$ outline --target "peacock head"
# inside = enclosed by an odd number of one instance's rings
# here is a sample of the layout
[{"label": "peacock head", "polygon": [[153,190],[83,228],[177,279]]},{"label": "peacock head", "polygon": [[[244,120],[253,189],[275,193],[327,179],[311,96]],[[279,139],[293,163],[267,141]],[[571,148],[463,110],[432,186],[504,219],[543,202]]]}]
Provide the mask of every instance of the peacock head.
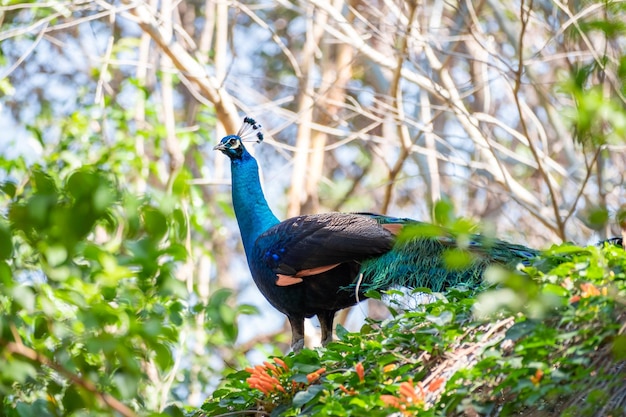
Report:
[{"label": "peacock head", "polygon": [[237,133],[238,134],[225,136],[213,149],[218,150],[225,154],[232,160],[241,158],[245,151],[244,142],[254,141],[258,143],[264,139],[262,132],[260,131],[261,127],[255,120],[249,117],[245,117],[243,124]]}]

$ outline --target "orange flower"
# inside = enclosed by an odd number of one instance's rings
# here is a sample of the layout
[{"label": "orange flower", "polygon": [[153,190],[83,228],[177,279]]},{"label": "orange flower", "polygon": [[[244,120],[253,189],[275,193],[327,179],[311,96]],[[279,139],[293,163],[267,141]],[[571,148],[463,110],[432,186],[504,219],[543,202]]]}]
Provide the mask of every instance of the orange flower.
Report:
[{"label": "orange flower", "polygon": [[321,374],[323,374],[326,370],[325,368],[321,368],[311,373],[307,374],[307,380],[310,384],[311,383],[315,381],[320,378]]},{"label": "orange flower", "polygon": [[601,294],[597,287],[590,283],[581,283],[580,287],[582,291],[582,297],[585,298],[593,296],[598,296]]},{"label": "orange flower", "polygon": [[316,373],[311,373],[306,375],[307,379],[307,380],[309,384],[315,382],[321,376]]},{"label": "orange flower", "polygon": [[279,358],[273,358],[274,362],[282,367],[285,371],[289,371],[289,368],[283,360]]},{"label": "orange flower", "polygon": [[392,364],[394,363],[390,364],[389,364],[383,367],[383,372],[387,373],[395,369],[396,368],[396,364]]},{"label": "orange flower", "polygon": [[350,395],[355,395],[356,393],[356,391],[352,388],[348,389],[343,385],[341,384],[339,387],[345,394]]},{"label": "orange flower", "polygon": [[540,382],[544,374],[544,373],[541,369],[537,369],[534,375],[530,377],[531,382],[536,386],[539,385]]},{"label": "orange flower", "polygon": [[576,295],[572,296],[569,300],[569,303],[572,304],[573,304],[579,301],[582,298],[578,295]]},{"label": "orange flower", "polygon": [[445,381],[446,380],[442,377],[440,377],[431,382],[428,386],[428,391],[433,392],[437,391]]},{"label": "orange flower", "polygon": [[425,393],[421,383],[418,383],[417,389],[419,390],[419,395],[416,391],[412,380],[408,380],[400,384],[399,389],[399,396],[387,395],[381,395],[381,400],[388,405],[401,410],[403,415],[408,416],[413,415],[406,410],[408,406],[423,405],[425,400]]},{"label": "orange flower", "polygon": [[277,371],[277,367],[276,366],[272,364],[267,361],[265,361],[263,362],[266,368],[271,370],[271,371],[275,372]]},{"label": "orange flower", "polygon": [[400,386],[399,390],[401,397],[404,397],[405,402],[412,403],[416,404],[423,403],[425,395],[421,384],[418,384],[418,388],[420,392],[420,395],[417,394],[412,380],[408,380],[410,381],[403,382]]},{"label": "orange flower", "polygon": [[247,367],[244,369],[252,375],[245,380],[251,388],[257,389],[266,395],[279,391],[285,393],[287,393],[277,377],[271,374],[275,374],[279,375],[283,373],[282,369],[279,371],[277,367],[269,362],[265,362],[264,365],[257,365],[253,368]]},{"label": "orange flower", "polygon": [[364,381],[364,368],[362,363],[360,362],[355,365],[355,370],[359,378],[359,381],[362,382]]},{"label": "orange flower", "polygon": [[248,384],[251,388],[255,388],[267,395],[276,390],[280,391],[285,392],[284,388],[280,384],[279,382],[265,379],[257,376],[252,376],[246,380]]},{"label": "orange flower", "polygon": [[401,400],[397,397],[393,395],[381,395],[381,400],[386,404],[392,407],[400,409],[402,405]]}]

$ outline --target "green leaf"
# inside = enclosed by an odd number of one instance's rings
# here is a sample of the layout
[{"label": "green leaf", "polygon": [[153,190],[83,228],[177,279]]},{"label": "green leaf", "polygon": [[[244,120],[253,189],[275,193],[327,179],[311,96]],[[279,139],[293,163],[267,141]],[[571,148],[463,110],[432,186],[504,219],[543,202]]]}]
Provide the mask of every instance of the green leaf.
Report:
[{"label": "green leaf", "polygon": [[64,407],[67,413],[71,413],[78,410],[85,408],[87,404],[85,402],[82,394],[79,388],[74,385],[70,385],[65,392],[62,401]]},{"label": "green leaf", "polygon": [[381,296],[380,292],[373,290],[367,290],[364,295],[369,298],[379,300],[383,299],[382,298],[382,294]]},{"label": "green leaf", "polygon": [[618,335],[614,337],[612,344],[612,352],[616,361],[626,360],[626,335],[622,335]]},{"label": "green leaf", "polygon": [[164,250],[164,254],[171,255],[174,261],[185,261],[188,255],[187,250],[184,245],[175,243],[172,244]]},{"label": "green leaf", "polygon": [[435,203],[433,210],[433,215],[435,224],[443,226],[450,226],[455,219],[454,208],[452,201],[446,198],[443,198]]},{"label": "green leaf", "polygon": [[[122,399],[128,400],[137,397],[138,391],[138,381],[137,377],[122,372],[118,372],[113,376],[113,380]],[[168,368],[161,368],[162,370]],[[160,365],[159,361],[156,362]]]},{"label": "green leaf", "polygon": [[454,248],[456,249],[449,249],[443,252],[442,256],[444,261],[445,266],[451,270],[462,270],[467,268],[473,263],[474,257],[471,253],[465,250]]},{"label": "green leaf", "polygon": [[54,403],[41,399],[37,399],[31,404],[25,402],[19,401],[15,407],[18,417],[57,417],[57,415],[50,412],[56,408]]},{"label": "green leaf", "polygon": [[144,206],[142,210],[144,225],[148,234],[154,238],[158,240],[163,238],[167,231],[167,220],[165,216],[158,210],[152,207],[148,206]]},{"label": "green leaf", "polygon": [[40,194],[57,194],[57,187],[54,181],[51,176],[38,169],[37,169],[32,172],[31,180],[36,191]]},{"label": "green leaf", "polygon": [[24,285],[19,285],[12,288],[11,293],[13,299],[27,311],[32,313],[35,309],[35,295],[31,287]]},{"label": "green leaf", "polygon": [[12,236],[8,226],[5,225],[4,222],[0,222],[0,260],[3,260],[11,258],[13,250]]},{"label": "green leaf", "polygon": [[567,297],[569,293],[563,286],[549,283],[548,284],[543,285],[542,290],[544,293],[556,295],[560,297]]},{"label": "green leaf", "polygon": [[7,288],[9,288],[13,287],[15,283],[13,279],[13,275],[10,267],[5,260],[0,260],[0,283],[6,287]]},{"label": "green leaf", "polygon": [[247,315],[256,315],[260,313],[260,312],[257,306],[252,305],[248,304],[241,304],[237,306],[237,310],[238,314]]},{"label": "green leaf", "polygon": [[527,320],[515,323],[512,327],[507,330],[506,335],[506,339],[510,340],[514,342],[532,333],[536,328],[538,322],[530,320]]},{"label": "green leaf", "polygon": [[3,358],[3,362],[2,369],[0,369],[0,374],[3,379],[18,382],[23,383],[29,378],[35,378],[37,373],[37,369],[31,364],[27,362],[19,360],[10,357],[7,359]]},{"label": "green leaf", "polygon": [[439,326],[443,326],[451,322],[454,318],[454,316],[452,312],[448,311],[442,311],[441,314],[437,315],[430,315],[430,314],[426,316],[426,319]]},{"label": "green leaf", "polygon": [[17,187],[16,186],[13,182],[8,181],[3,183],[0,186],[0,190],[6,194],[11,199],[15,197],[17,191]]},{"label": "green leaf", "polygon": [[404,241],[413,239],[418,238],[438,238],[443,236],[447,236],[449,233],[444,229],[440,226],[431,224],[423,223],[418,223],[414,224],[410,224],[403,227],[398,237],[399,241]]},{"label": "green leaf", "polygon": [[213,292],[209,301],[209,305],[214,307],[219,306],[226,303],[227,301],[233,294],[232,290],[226,288],[222,288]]},{"label": "green leaf", "polygon": [[171,404],[166,407],[165,408],[161,414],[172,417],[186,417],[188,414],[183,411],[180,407],[174,404]]},{"label": "green leaf", "polygon": [[53,245],[46,248],[44,252],[45,252],[46,259],[49,265],[53,267],[58,266],[62,264],[67,260],[68,254],[66,247],[59,245]]},{"label": "green leaf", "polygon": [[191,180],[191,175],[186,169],[182,169],[175,178],[172,187],[172,191],[173,195],[180,197],[184,197],[188,195],[189,191],[189,180]]},{"label": "green leaf", "polygon": [[349,404],[356,407],[367,409],[368,407],[368,403],[362,399],[358,398],[359,397],[355,397],[351,399],[350,400]]},{"label": "green leaf", "polygon": [[345,339],[349,333],[349,332],[345,327],[338,323],[336,325],[336,333],[337,337],[341,340]]},{"label": "green leaf", "polygon": [[34,332],[33,334],[37,339],[42,338],[49,334],[49,330],[48,322],[46,318],[41,316],[37,316],[35,320]]},{"label": "green leaf", "polygon": [[301,407],[314,399],[324,391],[325,387],[322,385],[311,385],[307,390],[298,392],[294,397],[292,402],[293,406],[297,407]]},{"label": "green leaf", "polygon": [[599,230],[605,227],[605,226],[609,220],[609,214],[608,210],[604,207],[594,207],[588,211],[587,218],[587,225],[591,228],[595,230]]},{"label": "green leaf", "polygon": [[182,241],[186,239],[188,231],[188,224],[187,217],[184,212],[180,209],[175,209],[172,214],[173,225],[176,232],[177,238]]},{"label": "green leaf", "polygon": [[183,320],[185,313],[185,307],[182,302],[173,302],[169,309],[169,319],[175,326],[179,326],[183,324]]}]

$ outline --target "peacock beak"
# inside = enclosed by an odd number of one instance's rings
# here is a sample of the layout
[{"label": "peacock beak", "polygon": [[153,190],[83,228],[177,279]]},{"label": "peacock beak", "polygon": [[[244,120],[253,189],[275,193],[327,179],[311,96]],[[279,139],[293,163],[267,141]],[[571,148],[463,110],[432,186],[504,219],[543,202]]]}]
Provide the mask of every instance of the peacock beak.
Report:
[{"label": "peacock beak", "polygon": [[216,150],[223,151],[227,149],[224,143],[220,143],[215,146],[214,146],[213,150]]}]

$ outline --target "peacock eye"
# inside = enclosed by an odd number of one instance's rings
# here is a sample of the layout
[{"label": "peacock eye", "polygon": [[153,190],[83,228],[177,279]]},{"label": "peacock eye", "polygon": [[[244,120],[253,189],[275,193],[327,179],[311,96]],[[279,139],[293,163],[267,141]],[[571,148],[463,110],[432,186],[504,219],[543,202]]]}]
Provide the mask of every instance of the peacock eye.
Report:
[{"label": "peacock eye", "polygon": [[237,144],[237,140],[234,138],[233,138],[229,140],[229,145],[233,146]]}]

